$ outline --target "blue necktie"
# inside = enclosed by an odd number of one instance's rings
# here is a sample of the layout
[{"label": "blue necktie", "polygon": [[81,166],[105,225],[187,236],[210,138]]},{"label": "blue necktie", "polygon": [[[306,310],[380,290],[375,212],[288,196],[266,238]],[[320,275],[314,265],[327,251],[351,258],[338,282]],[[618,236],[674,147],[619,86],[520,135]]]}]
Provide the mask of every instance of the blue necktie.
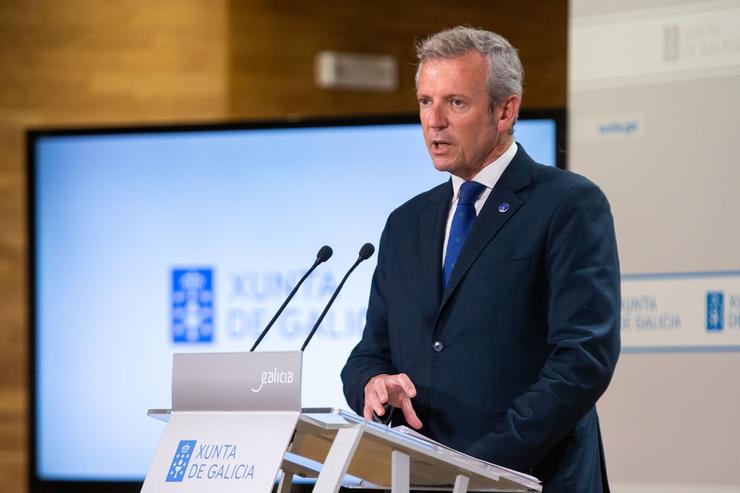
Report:
[{"label": "blue necktie", "polygon": [[444,264],[443,275],[443,289],[446,289],[450,277],[459,254],[466,238],[476,218],[476,213],[474,205],[477,199],[486,188],[483,184],[471,181],[467,181],[462,184],[456,209],[453,218],[450,231]]}]

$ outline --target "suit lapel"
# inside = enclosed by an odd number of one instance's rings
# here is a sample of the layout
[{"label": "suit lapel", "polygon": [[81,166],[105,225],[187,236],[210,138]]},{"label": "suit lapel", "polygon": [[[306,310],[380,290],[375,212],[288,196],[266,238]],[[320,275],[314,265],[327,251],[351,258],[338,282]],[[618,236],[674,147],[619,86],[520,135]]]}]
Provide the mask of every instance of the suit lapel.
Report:
[{"label": "suit lapel", "polygon": [[420,232],[418,249],[419,253],[419,260],[421,267],[419,272],[430,295],[429,299],[433,301],[435,309],[439,304],[442,294],[441,278],[442,274],[442,248],[447,218],[452,197],[452,189],[451,180],[432,199],[428,207],[422,211],[419,217]]},{"label": "suit lapel", "polygon": [[446,289],[442,295],[437,316],[437,321],[444,308],[457,287],[485,248],[493,239],[500,230],[525,202],[515,193],[529,185],[533,168],[532,161],[520,146],[514,157],[493,189],[468,235],[454,267]]}]

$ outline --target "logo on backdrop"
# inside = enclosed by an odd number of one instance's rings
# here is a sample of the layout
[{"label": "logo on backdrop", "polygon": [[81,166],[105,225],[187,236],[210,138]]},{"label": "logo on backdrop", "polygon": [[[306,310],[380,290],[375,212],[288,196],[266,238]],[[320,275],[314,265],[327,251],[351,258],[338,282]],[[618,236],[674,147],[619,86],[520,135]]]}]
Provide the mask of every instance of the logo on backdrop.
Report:
[{"label": "logo on backdrop", "polygon": [[666,25],[663,30],[663,59],[668,62],[674,62],[679,60],[680,56],[680,29],[678,25]]},{"label": "logo on backdrop", "polygon": [[707,308],[706,311],[706,327],[707,331],[722,331],[724,327],[723,321],[724,321],[724,291],[711,291],[707,292],[706,299]]},{"label": "logo on backdrop", "polygon": [[213,269],[207,268],[195,268],[185,269],[177,268],[172,270],[172,340],[176,343],[209,343],[213,341],[214,331],[214,307]]},{"label": "logo on backdrop", "polygon": [[167,475],[166,482],[182,482],[184,478],[187,467],[189,463],[196,444],[196,440],[181,440],[176,450],[170,467]]}]

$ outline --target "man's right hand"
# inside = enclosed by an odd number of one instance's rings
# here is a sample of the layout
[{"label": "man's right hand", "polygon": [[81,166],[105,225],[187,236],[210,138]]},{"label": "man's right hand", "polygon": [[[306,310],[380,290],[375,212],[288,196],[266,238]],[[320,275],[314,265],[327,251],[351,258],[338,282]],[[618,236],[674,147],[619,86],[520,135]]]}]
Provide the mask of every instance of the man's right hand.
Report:
[{"label": "man's right hand", "polygon": [[363,412],[365,419],[372,420],[373,410],[379,416],[383,416],[385,412],[384,405],[387,403],[394,407],[402,410],[405,420],[412,428],[419,429],[423,426],[413,408],[411,400],[417,393],[414,385],[406,374],[401,373],[395,375],[383,374],[377,375],[370,379],[364,388],[365,402]]}]

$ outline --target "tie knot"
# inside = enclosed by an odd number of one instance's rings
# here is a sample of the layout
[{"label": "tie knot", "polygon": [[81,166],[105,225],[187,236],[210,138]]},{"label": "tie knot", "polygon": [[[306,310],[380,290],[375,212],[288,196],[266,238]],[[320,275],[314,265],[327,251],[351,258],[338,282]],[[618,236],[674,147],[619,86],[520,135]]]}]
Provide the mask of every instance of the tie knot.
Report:
[{"label": "tie knot", "polygon": [[474,204],[485,188],[483,184],[477,182],[471,181],[467,181],[462,184],[460,189],[459,204],[471,205]]}]

